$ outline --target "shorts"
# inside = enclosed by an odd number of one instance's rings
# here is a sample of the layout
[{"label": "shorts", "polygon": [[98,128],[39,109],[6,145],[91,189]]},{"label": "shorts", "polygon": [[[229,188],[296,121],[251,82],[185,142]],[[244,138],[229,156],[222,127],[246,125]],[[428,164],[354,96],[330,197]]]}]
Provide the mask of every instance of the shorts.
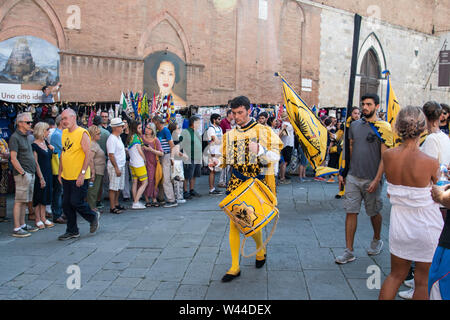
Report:
[{"label": "shorts", "polygon": [[121,173],[121,177],[117,177],[114,166],[107,166],[108,170],[109,186],[109,190],[114,191],[119,191],[124,189],[125,183],[125,167],[121,167],[120,169]]},{"label": "shorts", "polygon": [[189,180],[195,177],[196,178],[200,177],[201,175],[201,164],[184,164],[184,176],[185,180]]},{"label": "shorts", "polygon": [[32,201],[33,197],[35,177],[35,174],[30,174],[32,173],[25,172],[25,175],[23,176],[19,174],[14,176],[15,186],[15,200],[16,202],[25,203]]},{"label": "shorts", "polygon": [[282,157],[283,155],[284,162],[286,162],[286,166],[287,164],[288,166],[291,161],[293,151],[293,147],[289,146],[285,147],[281,150]]},{"label": "shorts", "polygon": [[304,166],[308,165],[307,164],[307,159],[301,147],[299,147],[298,150],[299,165]]},{"label": "shorts", "polygon": [[345,194],[343,204],[345,209],[347,213],[359,213],[361,209],[361,203],[364,199],[365,208],[366,212],[369,217],[373,217],[380,213],[383,207],[383,203],[381,197],[382,185],[381,181],[376,191],[372,193],[367,192],[367,189],[370,184],[372,180],[358,178],[348,174],[346,181],[345,188]]},{"label": "shorts", "polygon": [[138,180],[142,182],[143,181],[147,180],[148,178],[146,166],[138,167],[138,168],[131,166],[130,167],[131,175],[133,180]]}]

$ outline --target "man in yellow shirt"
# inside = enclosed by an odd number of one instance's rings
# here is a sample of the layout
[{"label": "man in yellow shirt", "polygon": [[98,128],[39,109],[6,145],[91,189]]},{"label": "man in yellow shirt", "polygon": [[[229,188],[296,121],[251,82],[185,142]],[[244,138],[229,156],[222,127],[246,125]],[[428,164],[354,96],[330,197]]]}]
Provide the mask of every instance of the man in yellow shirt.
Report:
[{"label": "man in yellow shirt", "polygon": [[70,108],[63,111],[61,120],[65,129],[62,134],[62,150],[58,178],[59,182],[63,185],[63,209],[67,219],[67,226],[66,233],[58,238],[60,240],[68,240],[73,238],[77,238],[80,236],[77,224],[76,216],[77,212],[90,223],[90,232],[95,234],[99,225],[99,213],[91,210],[88,204],[85,200],[87,195],[88,185],[90,177],[90,171],[88,167],[91,159],[90,147],[91,141],[88,131],[78,126],[76,120],[76,112]]}]

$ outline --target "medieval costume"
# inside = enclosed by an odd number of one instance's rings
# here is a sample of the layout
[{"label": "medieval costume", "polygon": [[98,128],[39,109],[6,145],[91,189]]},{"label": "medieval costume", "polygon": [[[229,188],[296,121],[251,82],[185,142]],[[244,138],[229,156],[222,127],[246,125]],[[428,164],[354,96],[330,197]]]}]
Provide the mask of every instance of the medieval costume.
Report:
[{"label": "medieval costume", "polygon": [[[231,193],[249,178],[255,178],[261,180],[276,196],[276,188],[274,172],[274,163],[278,162],[280,158],[280,151],[283,145],[279,137],[269,127],[259,124],[252,119],[244,126],[233,129],[224,135],[222,146],[222,155],[221,164],[224,169],[229,164],[232,168],[232,173],[227,188],[227,194]],[[240,255],[240,232],[234,222],[230,220],[229,237],[232,261],[232,265],[225,276],[223,277],[222,281],[227,282],[240,275],[239,259]],[[256,267],[259,268],[264,265],[266,256],[266,251],[263,245],[263,240],[262,231],[260,230],[252,236],[255,242],[258,251],[256,255]],[[258,144],[258,154],[250,152],[249,146],[251,142]]]}]

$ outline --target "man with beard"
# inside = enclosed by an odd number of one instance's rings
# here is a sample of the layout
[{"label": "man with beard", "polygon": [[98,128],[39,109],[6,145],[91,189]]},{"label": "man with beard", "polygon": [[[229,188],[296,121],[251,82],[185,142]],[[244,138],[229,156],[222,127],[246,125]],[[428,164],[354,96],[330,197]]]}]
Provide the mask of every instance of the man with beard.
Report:
[{"label": "man with beard", "polygon": [[374,233],[373,239],[367,251],[368,255],[378,255],[381,251],[383,246],[383,242],[380,237],[382,222],[382,217],[380,213],[383,205],[381,198],[382,182],[382,178],[384,169],[382,159],[382,153],[388,148],[393,146],[393,136],[389,123],[380,120],[377,116],[377,112],[379,108],[379,97],[375,94],[368,94],[362,97],[361,109],[364,117],[362,119],[352,122],[349,129],[350,161],[348,176],[346,172],[339,176],[339,182],[340,186],[345,184],[345,188],[344,207],[347,213],[345,226],[346,244],[346,248],[344,254],[336,258],[335,262],[339,264],[344,264],[355,260],[353,245],[354,243],[354,236],[356,231],[358,214],[361,208],[361,203],[364,199],[366,213],[370,217]]}]

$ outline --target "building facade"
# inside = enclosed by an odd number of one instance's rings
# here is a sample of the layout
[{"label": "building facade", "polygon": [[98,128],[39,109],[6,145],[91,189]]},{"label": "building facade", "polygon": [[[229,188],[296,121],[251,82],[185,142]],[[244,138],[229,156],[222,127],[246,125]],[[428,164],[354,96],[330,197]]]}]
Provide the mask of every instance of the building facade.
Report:
[{"label": "building facade", "polygon": [[[273,75],[279,71],[292,85],[308,104],[322,106],[347,106],[353,39],[353,21],[355,12],[363,17],[359,42],[358,63],[354,103],[358,103],[362,91],[377,91],[383,98],[387,84],[381,71],[390,70],[393,85],[401,105],[420,104],[429,99],[448,102],[450,94],[449,88],[439,88],[436,61],[444,42],[450,36],[450,5],[448,0],[403,0],[395,1],[379,0],[375,6],[370,1],[332,0],[310,1],[302,0],[113,0],[0,0],[0,82],[21,83],[23,87],[37,89],[41,87],[43,78],[50,84],[58,80],[62,82],[61,99],[65,101],[118,101],[122,91],[146,92],[151,95],[167,86],[177,97],[180,105],[219,105],[238,95],[247,95],[256,104],[276,104],[282,102],[280,79]],[[18,70],[26,70],[20,75],[11,75],[6,67],[15,45],[23,37],[27,37],[34,61],[28,62],[30,57],[24,57]],[[46,62],[47,45],[55,48],[60,58]],[[164,65],[173,76],[166,81],[157,78]]]}]

